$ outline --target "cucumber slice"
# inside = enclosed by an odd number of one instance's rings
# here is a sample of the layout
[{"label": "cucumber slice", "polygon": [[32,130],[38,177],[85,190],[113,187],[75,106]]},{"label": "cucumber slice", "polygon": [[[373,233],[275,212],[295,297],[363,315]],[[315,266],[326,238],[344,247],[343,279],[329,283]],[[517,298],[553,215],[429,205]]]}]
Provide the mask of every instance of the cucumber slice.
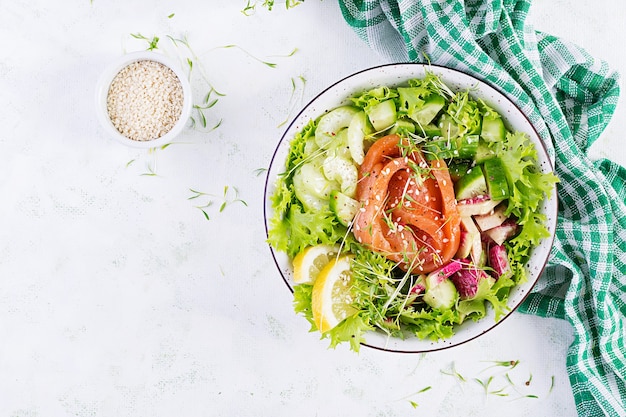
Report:
[{"label": "cucumber slice", "polygon": [[324,153],[327,157],[332,156],[337,156],[342,157],[349,160],[352,160],[352,156],[350,151],[348,133],[348,129],[342,129],[336,136],[333,142],[329,144],[328,148],[322,153],[318,153],[318,157],[324,159],[323,155],[319,155]]},{"label": "cucumber slice", "polygon": [[319,147],[315,141],[314,137],[310,137],[305,141],[304,152],[304,157],[308,157],[312,155],[317,151],[319,150]]},{"label": "cucumber slice", "polygon": [[410,114],[409,113],[409,117],[421,125],[426,125],[431,123],[443,108],[445,106],[446,102],[445,98],[436,94],[431,94],[425,101],[422,107]]},{"label": "cucumber slice", "polygon": [[477,146],[476,152],[474,156],[474,161],[478,164],[482,163],[487,160],[491,158],[495,157],[495,152],[489,148],[488,144],[481,140],[480,140]]},{"label": "cucumber slice", "polygon": [[348,145],[351,157],[358,165],[362,165],[365,156],[364,147],[364,142],[366,134],[372,133],[369,127],[367,117],[364,111],[360,111],[353,116],[347,130],[347,135]]},{"label": "cucumber slice", "polygon": [[465,176],[470,169],[470,162],[466,161],[452,161],[448,166],[448,170],[450,175],[453,182],[457,182],[461,177]]},{"label": "cucumber slice", "polygon": [[447,310],[452,308],[458,299],[459,295],[453,282],[447,278],[439,281],[437,274],[429,274],[425,281],[426,290],[422,299],[432,308],[438,310]]},{"label": "cucumber slice", "polygon": [[376,131],[382,131],[393,125],[397,119],[397,114],[395,102],[391,99],[379,103],[369,109],[367,113],[369,120]]},{"label": "cucumber slice", "polygon": [[330,208],[342,225],[347,226],[351,223],[356,215],[359,208],[359,202],[343,193],[335,190],[330,193]]},{"label": "cucumber slice", "polygon": [[341,130],[348,127],[353,117],[359,110],[350,106],[341,106],[321,116],[318,122],[315,133],[315,140],[318,146],[325,149],[329,147],[339,132]]},{"label": "cucumber slice", "polygon": [[472,168],[462,177],[455,183],[455,194],[457,200],[463,200],[487,194],[488,191],[486,181],[481,166],[476,165]]},{"label": "cucumber slice", "polygon": [[318,210],[326,204],[330,196],[332,190],[339,187],[327,180],[319,167],[312,163],[305,163],[294,173],[293,180],[294,192],[297,198],[301,201],[305,208],[312,210]]},{"label": "cucumber slice", "polygon": [[506,134],[506,128],[503,121],[501,117],[494,118],[492,114],[488,117],[483,117],[482,124],[481,136],[485,141],[489,142],[504,141]]},{"label": "cucumber slice", "polygon": [[398,119],[394,124],[392,128],[390,129],[389,134],[398,134],[399,136],[406,137],[416,132],[416,128],[415,124],[411,121],[404,119]]},{"label": "cucumber slice", "polygon": [[443,114],[439,120],[439,127],[441,132],[441,136],[445,139],[450,139],[456,137],[459,133],[459,128],[458,126],[451,116],[447,114]]},{"label": "cucumber slice", "polygon": [[423,146],[427,159],[439,158],[444,159],[451,159],[456,157],[457,150],[455,140],[441,139],[436,139],[425,142]]},{"label": "cucumber slice", "polygon": [[485,161],[483,165],[483,171],[487,186],[487,188],[490,198],[495,201],[501,201],[510,198],[510,192],[506,169],[501,159],[495,157]]},{"label": "cucumber slice", "polygon": [[473,158],[477,151],[479,144],[479,135],[465,135],[460,137],[456,141],[456,148],[455,157],[462,158]]},{"label": "cucumber slice", "polygon": [[358,177],[358,171],[355,165],[350,161],[345,158],[337,156],[331,156],[324,159],[323,167],[324,176],[330,181],[335,181],[339,183],[341,192],[351,197],[355,197]]}]

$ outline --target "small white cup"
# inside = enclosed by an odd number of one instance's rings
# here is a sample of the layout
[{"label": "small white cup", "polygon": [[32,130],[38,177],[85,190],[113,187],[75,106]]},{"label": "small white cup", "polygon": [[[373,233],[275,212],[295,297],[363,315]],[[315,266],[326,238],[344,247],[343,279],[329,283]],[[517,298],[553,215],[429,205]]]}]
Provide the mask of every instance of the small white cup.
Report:
[{"label": "small white cup", "polygon": [[[150,148],[159,147],[168,144],[178,135],[182,132],[191,114],[193,103],[191,87],[188,79],[178,62],[160,53],[151,51],[144,51],[125,54],[109,65],[101,75],[96,86],[96,111],[98,119],[109,136],[121,143],[128,146],[139,148]],[[170,131],[156,139],[145,141],[140,141],[129,138],[120,133],[111,120],[107,108],[107,98],[110,86],[116,75],[124,68],[132,63],[146,60],[154,61],[162,64],[172,70],[178,78],[181,84],[183,92],[183,105],[180,117]]]}]

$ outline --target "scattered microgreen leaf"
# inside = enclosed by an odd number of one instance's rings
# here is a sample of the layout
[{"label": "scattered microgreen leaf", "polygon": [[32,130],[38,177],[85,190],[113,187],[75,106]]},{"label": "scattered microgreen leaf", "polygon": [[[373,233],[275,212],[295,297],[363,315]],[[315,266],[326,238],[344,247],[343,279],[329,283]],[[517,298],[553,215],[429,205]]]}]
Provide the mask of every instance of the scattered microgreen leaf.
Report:
[{"label": "scattered microgreen leaf", "polygon": [[230,205],[235,203],[239,203],[247,207],[248,205],[245,201],[239,198],[239,193],[236,187],[226,186],[224,187],[222,195],[218,197],[216,195],[189,188],[189,191],[193,194],[187,200],[192,200],[203,199],[207,203],[193,206],[202,212],[206,220],[210,220],[210,216],[207,210],[214,205],[216,199],[221,199],[221,200],[218,212],[221,213]]},{"label": "scattered microgreen leaf", "polygon": [[156,172],[155,172],[150,168],[152,167],[148,167],[148,171],[141,174],[139,175],[144,176],[157,176]]},{"label": "scattered microgreen leaf", "polygon": [[526,386],[530,386],[532,379],[532,372],[529,376],[529,379],[524,383]]},{"label": "scattered microgreen leaf", "polygon": [[167,16],[169,18],[167,19],[172,19],[175,15],[175,13],[172,13]]},{"label": "scattered microgreen leaf", "polygon": [[420,405],[413,399],[410,398],[428,391],[432,389],[432,386],[427,386],[414,393],[408,395],[398,400],[401,401],[408,400],[409,404],[414,408],[416,408]]},{"label": "scattered microgreen leaf", "polygon": [[278,64],[267,61],[265,61],[257,57],[238,45],[234,44],[228,44],[230,45],[225,45],[220,48],[225,49],[237,49],[241,51],[246,55],[255,60],[271,68],[276,68]]},{"label": "scattered microgreen leaf", "polygon": [[485,381],[484,381],[478,378],[474,378],[474,381],[481,385],[483,388],[486,395],[494,395],[502,397],[508,396],[508,393],[505,392],[505,388],[502,388],[494,390],[490,389],[491,384],[494,378],[495,377],[491,376]]},{"label": "scattered microgreen leaf", "polygon": [[[521,392],[520,391],[507,372],[505,375],[505,377],[507,381],[513,389],[518,395],[519,396],[515,398],[512,400],[516,400],[524,398],[538,399],[539,397],[537,395],[531,394],[525,394]],[[531,381],[532,381],[532,374],[531,374],[528,380],[527,379],[524,383],[525,386],[529,386]]]},{"label": "scattered microgreen leaf", "polygon": [[466,379],[456,370],[454,361],[453,363],[452,361],[450,368],[450,370],[441,370],[440,372],[445,375],[452,376],[462,382],[466,382]]},{"label": "scattered microgreen leaf", "polygon": [[431,388],[432,390],[432,386],[428,386],[424,388],[417,392],[419,394],[430,390]]},{"label": "scattered microgreen leaf", "polygon": [[146,171],[139,176],[148,176],[152,177],[157,176],[157,152],[160,148],[149,148],[147,154],[150,159],[146,163]]},{"label": "scattered microgreen leaf", "polygon": [[490,369],[494,367],[504,367],[509,369],[513,369],[521,362],[518,360],[511,360],[507,361],[492,361],[490,362],[494,364],[493,365],[486,368],[483,371]]},{"label": "scattered microgreen leaf", "polygon": [[160,39],[158,36],[154,36],[151,38],[149,38],[145,36],[140,33],[134,33],[136,34],[130,33],[133,38],[146,41],[148,44],[147,50],[151,51],[157,49],[158,49],[158,43]]},{"label": "scattered microgreen leaf", "polygon": [[131,165],[137,160],[135,159],[131,159],[133,160],[128,161],[125,166],[127,168]]},{"label": "scattered microgreen leaf", "polygon": [[551,379],[551,384],[548,391],[549,395],[553,390],[555,385],[555,376],[552,376]]},{"label": "scattered microgreen leaf", "polygon": [[285,55],[271,55],[274,57],[284,57],[286,58],[291,57],[296,54],[299,50],[296,46],[290,53],[289,53]]},{"label": "scattered microgreen leaf", "polygon": [[[205,128],[207,132],[209,132],[213,131],[217,129],[221,126],[223,120],[221,119],[218,121],[211,128],[207,129],[206,128],[207,126],[205,119],[205,117],[202,113],[201,118],[201,122],[203,126],[201,127]],[[196,127],[196,123],[197,123],[194,117],[191,117],[191,127],[194,128]]]},{"label": "scattered microgreen leaf", "polygon": [[259,176],[263,174],[269,170],[266,168],[259,168],[253,171],[254,175],[258,177]]},{"label": "scattered microgreen leaf", "polygon": [[510,376],[508,372],[505,375],[506,380],[508,381],[511,386],[514,386],[515,385]]},{"label": "scattered microgreen leaf", "polygon": [[[302,3],[305,0],[286,0],[285,5],[286,9],[290,9]],[[263,0],[262,7],[266,8],[267,10],[271,11],[275,5],[275,0]],[[256,5],[257,2],[255,0],[254,4]],[[250,1],[248,1],[248,4],[250,4]]]},{"label": "scattered microgreen leaf", "polygon": [[[296,78],[291,78],[291,94],[288,105],[288,112],[286,117],[277,127],[279,128],[286,124],[289,120],[295,108],[300,107],[302,100],[304,96],[304,92],[306,84],[306,79],[301,75]],[[295,100],[297,90],[298,86],[298,80],[301,87],[301,91],[299,96],[299,100]]]},{"label": "scattered microgreen leaf", "polygon": [[251,2],[251,0],[248,0],[246,5],[242,10],[241,12],[246,16],[249,16],[253,14],[255,10],[256,4],[256,2]]},{"label": "scattered microgreen leaf", "polygon": [[[200,59],[191,46],[189,41],[185,35],[180,39],[167,34],[167,37],[174,46],[180,50],[182,56],[186,56],[184,60],[189,71],[188,75],[190,79],[193,73],[199,73],[199,76],[206,85],[208,90],[204,96],[204,100],[200,103],[195,103],[192,107],[195,112],[195,116],[190,117],[192,128],[200,127],[206,129],[209,123],[207,115],[205,111],[216,105],[221,97],[226,95],[217,90],[207,76],[205,72]],[[218,128],[221,124],[223,120],[219,120],[208,131],[212,131]]]}]

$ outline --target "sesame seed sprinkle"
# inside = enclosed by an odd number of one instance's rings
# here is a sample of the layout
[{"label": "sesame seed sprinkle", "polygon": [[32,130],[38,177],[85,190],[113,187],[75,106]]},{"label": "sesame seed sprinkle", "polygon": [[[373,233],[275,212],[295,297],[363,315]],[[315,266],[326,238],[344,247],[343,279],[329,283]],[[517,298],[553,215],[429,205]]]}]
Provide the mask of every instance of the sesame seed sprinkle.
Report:
[{"label": "sesame seed sprinkle", "polygon": [[183,103],[183,94],[182,85],[176,74],[169,68],[158,62],[150,60],[142,60],[130,64],[122,69],[115,77],[110,85],[107,97],[107,109],[109,117],[115,128],[122,134],[130,139],[138,141],[147,141],[157,139],[169,132],[178,121],[182,113]]}]

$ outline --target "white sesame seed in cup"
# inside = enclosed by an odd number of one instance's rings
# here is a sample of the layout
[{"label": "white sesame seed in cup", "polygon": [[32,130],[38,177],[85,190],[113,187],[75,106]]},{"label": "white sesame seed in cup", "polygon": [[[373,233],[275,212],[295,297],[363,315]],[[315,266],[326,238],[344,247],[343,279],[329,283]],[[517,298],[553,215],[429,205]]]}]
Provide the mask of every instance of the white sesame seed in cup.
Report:
[{"label": "white sesame seed in cup", "polygon": [[149,51],[126,54],[105,70],[98,83],[96,95],[96,106],[98,117],[103,127],[111,137],[126,145],[143,148],[159,147],[171,142],[184,128],[190,116],[192,105],[192,96],[189,82],[177,62],[160,53]]}]

